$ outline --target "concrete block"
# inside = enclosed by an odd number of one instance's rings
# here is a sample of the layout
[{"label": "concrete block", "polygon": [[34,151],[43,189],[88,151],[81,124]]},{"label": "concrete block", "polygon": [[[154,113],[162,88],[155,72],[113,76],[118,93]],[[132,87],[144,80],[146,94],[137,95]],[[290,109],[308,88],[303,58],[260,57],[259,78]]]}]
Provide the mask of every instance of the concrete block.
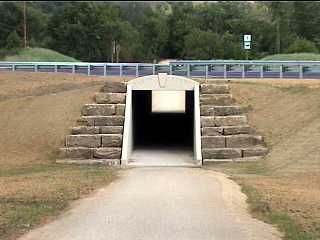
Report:
[{"label": "concrete block", "polygon": [[202,148],[225,148],[226,146],[225,141],[225,137],[223,136],[202,136],[201,138]]},{"label": "concrete block", "polygon": [[230,90],[229,85],[221,84],[201,84],[200,88],[201,94],[226,94],[230,93]]},{"label": "concrete block", "polygon": [[100,129],[100,133],[105,134],[122,134],[123,132],[123,127],[121,126],[101,126]]},{"label": "concrete block", "polygon": [[126,84],[123,82],[113,82],[110,81],[106,82],[104,86],[102,87],[100,91],[102,92],[113,93],[126,93]]},{"label": "concrete block", "polygon": [[247,120],[246,116],[216,116],[215,119],[215,125],[218,126],[230,126],[245,125],[247,124]]},{"label": "concrete block", "polygon": [[124,116],[105,116],[101,117],[96,117],[94,121],[94,125],[97,126],[122,126],[124,123]]},{"label": "concrete block", "polygon": [[205,105],[216,105],[221,106],[230,105],[234,104],[235,100],[233,99],[231,94],[201,94],[200,97],[200,104]]},{"label": "concrete block", "polygon": [[214,106],[210,105],[204,105],[200,106],[200,115],[203,116],[214,116],[215,114]]},{"label": "concrete block", "polygon": [[70,135],[66,137],[66,146],[71,147],[88,147],[92,148],[101,146],[101,136],[99,135]]},{"label": "concrete block", "polygon": [[124,123],[124,116],[83,116],[78,120],[78,124],[84,126],[122,126]]},{"label": "concrete block", "polygon": [[242,153],[243,157],[249,157],[260,156],[264,156],[268,153],[268,149],[264,147],[256,147],[254,148],[250,148],[242,149]]},{"label": "concrete block", "polygon": [[226,136],[226,147],[231,148],[235,148],[248,147],[258,145],[263,143],[263,139],[261,136],[247,135],[234,135],[232,136]]},{"label": "concrete block", "polygon": [[204,159],[228,159],[237,158],[241,157],[241,150],[239,149],[221,148],[223,149],[209,149],[203,148],[202,150],[202,154]]},{"label": "concrete block", "polygon": [[214,115],[217,116],[223,116],[238,115],[242,114],[244,111],[242,107],[238,106],[215,106],[214,109]]},{"label": "concrete block", "polygon": [[201,129],[202,133],[202,136],[218,136],[223,135],[223,128],[221,127],[205,127]]},{"label": "concrete block", "polygon": [[87,116],[104,116],[115,115],[116,113],[116,106],[113,104],[86,104],[82,109],[82,115]]},{"label": "concrete block", "polygon": [[77,120],[77,123],[81,126],[94,126],[94,117],[89,117],[89,116],[87,117],[81,117],[81,118]]},{"label": "concrete block", "polygon": [[96,93],[95,98],[96,103],[101,104],[125,104],[126,93]]},{"label": "concrete block", "polygon": [[77,127],[73,127],[71,133],[72,131],[72,135],[83,134],[99,134],[99,127],[91,126],[79,126]]},{"label": "concrete block", "polygon": [[91,165],[95,165],[100,164],[109,167],[116,167],[120,165],[120,159],[100,159],[94,158],[96,159],[68,159],[56,160],[56,163],[71,164],[76,164]]},{"label": "concrete block", "polygon": [[120,159],[121,157],[121,148],[111,148],[107,147],[109,148],[98,148],[94,149],[93,153],[93,157],[95,158],[106,159]]},{"label": "concrete block", "polygon": [[124,116],[125,114],[125,104],[119,104],[115,105],[116,107],[116,115]]},{"label": "concrete block", "polygon": [[102,135],[102,146],[105,147],[121,147],[122,145],[122,135],[120,134],[105,134],[107,135]]},{"label": "concrete block", "polygon": [[227,126],[222,129],[224,129],[223,132],[224,135],[228,135],[245,134],[249,134],[254,132],[253,129],[248,126],[244,125],[246,126]]},{"label": "concrete block", "polygon": [[77,158],[84,159],[91,158],[93,155],[93,150],[89,148],[81,147],[74,147],[70,148],[61,148],[59,149],[59,153],[58,157],[59,159],[72,158]]},{"label": "concrete block", "polygon": [[215,124],[215,117],[213,116],[201,116],[201,127],[213,127],[217,126]]}]

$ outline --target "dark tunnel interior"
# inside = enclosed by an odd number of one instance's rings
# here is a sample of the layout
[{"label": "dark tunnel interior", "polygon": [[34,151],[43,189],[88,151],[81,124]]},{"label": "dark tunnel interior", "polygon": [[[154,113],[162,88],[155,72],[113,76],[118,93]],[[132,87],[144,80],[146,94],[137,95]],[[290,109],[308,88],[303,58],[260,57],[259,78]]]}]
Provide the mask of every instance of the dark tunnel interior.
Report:
[{"label": "dark tunnel interior", "polygon": [[193,135],[194,113],[194,91],[186,91],[185,98],[186,109],[185,113],[152,113],[152,90],[134,90],[132,93],[133,126],[133,127],[133,148],[142,147],[167,147],[171,148],[174,147],[193,148]]}]

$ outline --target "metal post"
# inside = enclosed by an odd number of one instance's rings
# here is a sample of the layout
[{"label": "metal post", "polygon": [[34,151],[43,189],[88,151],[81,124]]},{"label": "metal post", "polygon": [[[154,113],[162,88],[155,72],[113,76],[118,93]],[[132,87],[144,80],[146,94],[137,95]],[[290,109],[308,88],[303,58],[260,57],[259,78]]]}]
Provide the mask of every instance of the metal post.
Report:
[{"label": "metal post", "polygon": [[299,68],[299,78],[302,79],[303,77],[303,65],[300,65]]},{"label": "metal post", "polygon": [[12,72],[16,71],[15,70],[15,66],[16,65],[12,64]]},{"label": "metal post", "polygon": [[139,65],[137,63],[136,68],[136,77],[139,77]]},{"label": "metal post", "polygon": [[107,64],[104,64],[103,73],[104,76],[108,75],[107,74],[107,73],[106,70],[107,72],[106,65]]},{"label": "metal post", "polygon": [[91,73],[90,64],[88,64],[87,69],[87,74],[89,77]]},{"label": "metal post", "polygon": [[75,73],[75,65],[72,65],[72,73]]},{"label": "metal post", "polygon": [[283,78],[283,65],[278,66],[280,67],[280,78]]},{"label": "metal post", "polygon": [[120,77],[124,76],[123,75],[123,67],[121,63],[120,68]]},{"label": "metal post", "polygon": [[169,68],[169,75],[172,75],[172,67],[173,67],[170,63]]},{"label": "metal post", "polygon": [[152,68],[153,75],[156,75],[156,65],[154,64],[153,63]]},{"label": "metal post", "polygon": [[243,65],[242,68],[242,78],[245,78],[245,65]]},{"label": "metal post", "polygon": [[209,78],[208,77],[209,67],[207,64],[205,67],[205,79]]},{"label": "metal post", "polygon": [[34,66],[34,72],[37,72],[38,70],[36,63]]},{"label": "metal post", "polygon": [[224,78],[227,78],[227,66],[228,65],[224,64]]},{"label": "metal post", "polygon": [[260,78],[263,78],[263,73],[264,69],[262,68],[265,66],[261,65],[260,68]]},{"label": "metal post", "polygon": [[58,72],[58,65],[54,65],[54,72]]},{"label": "metal post", "polygon": [[190,77],[190,64],[187,64],[187,77]]}]

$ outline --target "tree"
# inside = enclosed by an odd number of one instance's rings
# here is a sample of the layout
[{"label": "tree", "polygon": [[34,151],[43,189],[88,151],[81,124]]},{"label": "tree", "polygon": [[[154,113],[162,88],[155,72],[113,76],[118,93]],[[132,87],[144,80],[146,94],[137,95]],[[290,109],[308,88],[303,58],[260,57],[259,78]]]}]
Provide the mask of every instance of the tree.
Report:
[{"label": "tree", "polygon": [[161,56],[164,49],[167,44],[169,33],[165,15],[157,11],[152,12],[148,12],[145,16],[145,20],[141,27],[142,43],[144,47],[145,56],[149,59],[153,59],[158,60]]},{"label": "tree", "polygon": [[14,32],[11,32],[8,36],[6,41],[7,43],[5,47],[8,50],[14,50],[19,48],[22,47],[22,41],[20,37],[19,36],[16,31],[12,31]]},{"label": "tree", "polygon": [[[18,35],[23,36],[23,27],[22,29],[23,15],[22,2],[11,2],[1,2],[0,5],[0,48],[5,46],[8,35],[13,31],[16,31]],[[29,38],[33,38],[35,42],[40,43],[44,38],[46,33],[45,28],[46,30],[46,24],[47,16],[42,13],[40,9],[33,5],[33,2],[27,2],[27,30]]]},{"label": "tree", "polygon": [[172,58],[181,58],[183,54],[185,48],[185,44],[184,40],[186,35],[188,35],[193,28],[197,27],[198,23],[195,20],[193,3],[189,2],[170,2],[171,12],[170,16],[168,18],[168,26],[170,26],[169,33],[169,37],[170,41],[168,45],[170,56]]},{"label": "tree", "polygon": [[223,58],[223,46],[221,38],[219,34],[209,31],[203,31],[199,29],[193,29],[185,38],[185,42],[184,57],[188,59],[201,59],[206,60],[215,59],[219,59]]},{"label": "tree", "polygon": [[298,39],[295,41],[288,47],[287,52],[290,53],[318,53],[318,50],[315,44],[311,41],[304,39]]}]

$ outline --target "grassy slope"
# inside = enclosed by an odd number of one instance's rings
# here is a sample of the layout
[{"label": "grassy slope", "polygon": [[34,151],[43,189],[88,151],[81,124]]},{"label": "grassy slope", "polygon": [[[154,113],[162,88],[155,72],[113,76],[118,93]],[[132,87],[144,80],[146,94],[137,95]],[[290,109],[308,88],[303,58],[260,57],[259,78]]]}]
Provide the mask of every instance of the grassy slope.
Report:
[{"label": "grassy slope", "polygon": [[248,195],[252,212],[263,220],[277,224],[286,234],[285,239],[320,239],[320,211],[319,207],[320,185],[320,136],[319,132],[320,126],[319,120],[320,116],[320,82],[313,81],[277,80],[269,81],[254,81],[232,83],[232,92],[238,103],[251,109],[248,114],[249,122],[259,133],[265,136],[270,152],[264,161],[259,163],[231,164],[226,164],[214,167],[231,174],[243,186],[244,192]]},{"label": "grassy slope", "polygon": [[18,54],[10,56],[6,56],[3,60],[4,61],[20,61],[33,62],[31,61],[40,62],[79,62],[79,61],[73,58],[62,54],[52,50],[43,48],[29,48],[27,49],[22,49]]},{"label": "grassy slope", "polygon": [[297,53],[293,54],[280,54],[270,55],[263,58],[260,60],[285,60],[292,61],[297,60],[295,61],[303,60],[307,60],[320,61],[320,54],[306,53]]},{"label": "grassy slope", "polygon": [[81,107],[86,103],[92,102],[92,96],[108,78],[95,78],[83,76],[78,76],[70,74],[21,73],[0,73],[0,130],[1,134],[0,145],[0,239],[13,239],[33,227],[55,216],[67,207],[71,201],[79,198],[100,186],[107,184],[117,177],[116,170],[109,170],[102,166],[95,166],[59,165],[53,164],[58,148],[63,145],[64,138],[70,131],[70,127],[75,126],[76,122],[80,115]]}]

